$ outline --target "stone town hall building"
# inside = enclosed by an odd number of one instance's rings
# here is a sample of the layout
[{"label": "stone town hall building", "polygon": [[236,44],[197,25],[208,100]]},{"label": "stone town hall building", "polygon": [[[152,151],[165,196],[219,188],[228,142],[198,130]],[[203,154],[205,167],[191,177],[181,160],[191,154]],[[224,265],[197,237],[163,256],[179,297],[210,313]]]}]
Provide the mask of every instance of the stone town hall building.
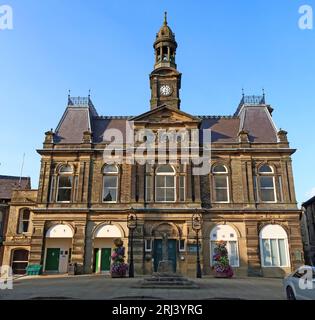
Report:
[{"label": "stone town hall building", "polygon": [[[155,271],[162,257],[162,238],[166,236],[168,245],[168,254],[175,270],[185,275],[196,275],[196,235],[192,227],[192,216],[196,213],[202,214],[202,229],[200,235],[202,273],[206,275],[211,275],[213,249],[216,241],[226,240],[231,264],[238,275],[282,276],[302,263],[302,247],[299,222],[299,211],[296,203],[291,157],[295,150],[290,148],[285,130],[277,130],[272,117],[273,109],[265,101],[265,96],[243,97],[233,116],[192,115],[182,111],[180,98],[181,74],[177,69],[176,60],[177,45],[174,34],[165,20],[154,41],[155,59],[154,69],[150,76],[151,100],[151,109],[138,116],[99,116],[90,98],[74,98],[69,96],[67,107],[55,131],[47,132],[43,147],[37,152],[42,156],[38,190],[17,190],[12,195],[8,227],[4,243],[4,265],[12,265],[14,273],[24,273],[27,264],[42,264],[44,272],[67,273],[69,263],[76,263],[79,273],[109,272],[114,238],[122,238],[127,249],[130,245],[127,223],[127,216],[131,211],[137,215],[137,228],[134,234],[134,257],[136,274],[150,274]],[[194,164],[191,160],[187,163],[175,162],[143,164],[137,162],[110,164],[104,162],[103,151],[110,141],[104,138],[109,129],[116,129],[124,135],[123,158],[126,154],[127,126],[134,125],[135,130],[144,129],[193,130],[211,129],[212,151],[210,172],[202,176],[193,174]],[[167,150],[166,157],[168,161],[174,153]]]}]

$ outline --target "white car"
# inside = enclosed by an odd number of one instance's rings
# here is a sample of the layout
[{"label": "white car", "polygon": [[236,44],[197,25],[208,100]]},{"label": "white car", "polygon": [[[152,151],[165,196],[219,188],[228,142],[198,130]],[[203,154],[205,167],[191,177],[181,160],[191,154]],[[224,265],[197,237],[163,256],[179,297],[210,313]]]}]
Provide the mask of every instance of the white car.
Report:
[{"label": "white car", "polygon": [[284,288],[286,296],[288,300],[315,300],[315,267],[307,266],[302,266],[295,271],[284,279]]}]

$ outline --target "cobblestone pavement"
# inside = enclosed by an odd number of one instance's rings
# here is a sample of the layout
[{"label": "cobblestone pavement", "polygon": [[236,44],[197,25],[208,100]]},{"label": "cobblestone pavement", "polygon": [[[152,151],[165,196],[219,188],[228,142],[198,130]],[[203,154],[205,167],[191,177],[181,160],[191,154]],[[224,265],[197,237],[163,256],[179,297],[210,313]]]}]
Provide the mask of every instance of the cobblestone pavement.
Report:
[{"label": "cobblestone pavement", "polygon": [[88,276],[44,276],[37,278],[25,277],[14,280],[13,290],[0,290],[0,299],[11,300],[48,299],[86,299],[90,300],[125,299],[134,299],[138,300],[149,299],[195,300],[227,299],[258,300],[280,300],[285,299],[282,287],[282,279],[252,278],[218,279],[213,278],[193,279],[199,285],[199,289],[149,289],[133,288],[139,283],[141,278],[112,279],[104,276]]}]

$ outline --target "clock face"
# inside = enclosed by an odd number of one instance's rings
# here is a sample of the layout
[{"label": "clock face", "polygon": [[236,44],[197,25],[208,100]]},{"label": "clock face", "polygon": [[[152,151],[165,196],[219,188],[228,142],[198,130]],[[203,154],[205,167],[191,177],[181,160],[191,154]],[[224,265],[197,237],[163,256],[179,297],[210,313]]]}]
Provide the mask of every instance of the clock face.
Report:
[{"label": "clock face", "polygon": [[169,96],[172,92],[171,87],[168,85],[163,85],[160,87],[160,91],[161,95],[165,96]]}]

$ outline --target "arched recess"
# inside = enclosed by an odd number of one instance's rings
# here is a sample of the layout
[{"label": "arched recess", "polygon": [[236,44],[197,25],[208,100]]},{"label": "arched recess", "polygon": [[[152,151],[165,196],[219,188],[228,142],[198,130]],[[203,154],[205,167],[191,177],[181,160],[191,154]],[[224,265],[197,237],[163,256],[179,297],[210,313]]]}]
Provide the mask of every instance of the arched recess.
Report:
[{"label": "arched recess", "polygon": [[[106,273],[110,272],[111,264],[112,263],[111,256],[113,251],[115,239],[119,238],[123,239],[125,238],[125,234],[123,229],[120,225],[116,224],[106,223],[102,223],[94,228],[92,237],[93,241],[93,273]],[[129,244],[124,243],[125,249]]]},{"label": "arched recess", "polygon": [[45,234],[45,248],[44,267],[44,271],[48,273],[67,273],[69,264],[72,260],[72,251],[74,232],[73,228],[66,224],[59,223],[61,224],[54,224],[49,227]]},{"label": "arched recess", "polygon": [[219,241],[223,241],[226,242],[226,248],[228,252],[229,261],[232,267],[239,267],[240,263],[239,260],[239,241],[237,231],[231,226],[227,224],[222,225],[217,225],[211,230],[210,235],[210,249],[211,265],[215,264],[213,258],[215,254],[216,243]]},{"label": "arched recess", "polygon": [[263,227],[260,231],[259,235],[260,241],[260,246],[261,258],[262,266],[266,268],[271,267],[290,267],[290,259],[288,239],[288,234],[282,226],[278,224],[268,224]]}]

